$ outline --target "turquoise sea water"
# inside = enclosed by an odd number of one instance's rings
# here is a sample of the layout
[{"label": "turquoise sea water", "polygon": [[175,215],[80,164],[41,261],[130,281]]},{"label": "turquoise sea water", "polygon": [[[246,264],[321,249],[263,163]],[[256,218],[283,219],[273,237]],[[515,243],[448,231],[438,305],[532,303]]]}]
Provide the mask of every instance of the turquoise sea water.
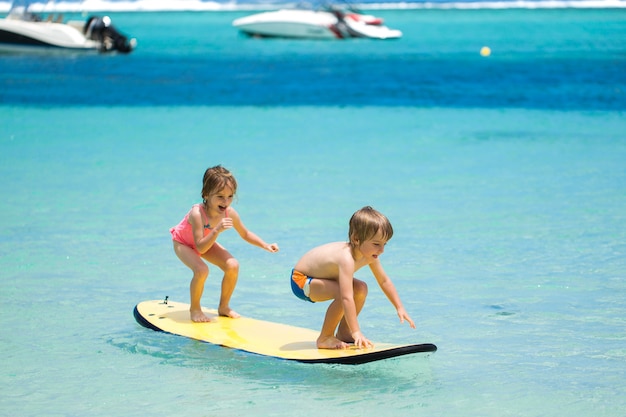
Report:
[{"label": "turquoise sea water", "polygon": [[[0,56],[0,298],[1,415],[60,416],[232,415],[237,416],[349,415],[366,416],[622,416],[626,405],[626,213],[625,25],[624,12],[613,10],[424,10],[380,12],[390,26],[403,29],[406,37],[396,42],[266,42],[239,37],[229,25],[241,12],[199,13],[123,13],[112,15],[117,27],[137,37],[140,46],[132,55],[109,57],[48,57]],[[360,319],[364,333],[375,341],[437,343],[437,353],[351,367],[306,365],[273,360],[149,331],[136,324],[131,313],[136,302],[159,297],[187,301],[189,273],[173,254],[168,231],[199,198],[201,178],[205,168],[220,163],[234,171],[240,185],[236,206],[248,227],[282,247],[279,254],[268,254],[230,233],[219,238],[241,261],[240,281],[231,305],[244,315],[319,329],[326,305],[306,305],[292,296],[287,282],[290,269],[303,252],[323,242],[346,239],[348,218],[357,209],[369,203],[389,216],[396,231],[382,259],[418,329],[398,324],[395,312],[366,270],[356,274],[370,283],[370,296]],[[219,273],[209,277],[203,301],[208,308],[217,305]],[[494,51],[487,60],[477,53],[484,44]],[[205,38],[195,37],[206,26],[215,29]],[[165,33],[153,29],[160,24],[168,25]]]}]

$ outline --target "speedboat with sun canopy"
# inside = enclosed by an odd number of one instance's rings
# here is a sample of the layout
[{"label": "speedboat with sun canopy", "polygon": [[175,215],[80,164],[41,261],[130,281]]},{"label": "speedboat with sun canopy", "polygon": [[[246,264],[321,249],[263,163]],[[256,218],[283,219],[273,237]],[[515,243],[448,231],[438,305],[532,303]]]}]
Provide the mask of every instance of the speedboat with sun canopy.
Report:
[{"label": "speedboat with sun canopy", "polygon": [[136,39],[129,39],[116,30],[108,16],[89,16],[86,21],[63,21],[63,14],[50,13],[46,16],[28,10],[33,0],[15,0],[5,19],[0,17],[0,52],[64,52],[68,51],[83,52],[98,52],[102,53],[113,52],[128,53],[132,51],[136,44]]}]

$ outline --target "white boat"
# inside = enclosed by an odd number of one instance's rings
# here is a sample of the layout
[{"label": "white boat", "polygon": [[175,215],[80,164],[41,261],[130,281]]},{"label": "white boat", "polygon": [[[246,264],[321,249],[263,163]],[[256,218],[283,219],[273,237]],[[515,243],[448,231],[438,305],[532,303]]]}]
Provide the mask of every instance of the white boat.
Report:
[{"label": "white boat", "polygon": [[375,16],[362,14],[332,7],[324,10],[288,9],[259,13],[234,20],[233,25],[246,35],[258,37],[304,38],[309,39],[341,39],[357,37],[377,39],[394,39],[402,37],[402,31],[391,29],[384,25],[382,19]]},{"label": "white boat", "polygon": [[64,52],[69,51],[92,52],[114,52],[127,53],[131,52],[136,44],[135,39],[129,39],[114,28],[109,17],[90,16],[86,21],[73,21],[63,22],[63,16],[59,14],[55,16],[51,13],[44,19],[42,15],[29,12],[27,2],[14,2],[6,18],[0,18],[0,52]]}]

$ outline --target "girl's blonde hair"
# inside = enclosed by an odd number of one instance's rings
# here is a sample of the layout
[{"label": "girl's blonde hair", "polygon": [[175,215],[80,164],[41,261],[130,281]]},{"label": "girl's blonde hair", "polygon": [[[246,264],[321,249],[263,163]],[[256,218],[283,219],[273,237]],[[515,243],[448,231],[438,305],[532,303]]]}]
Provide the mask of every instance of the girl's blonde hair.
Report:
[{"label": "girl's blonde hair", "polygon": [[216,193],[222,190],[226,187],[230,187],[235,195],[237,188],[237,182],[233,175],[225,168],[220,165],[209,168],[204,172],[203,183],[201,194],[202,199],[206,203],[207,198]]},{"label": "girl's blonde hair", "polygon": [[362,244],[363,242],[372,238],[380,231],[384,239],[387,241],[391,239],[393,235],[393,228],[386,216],[369,206],[365,206],[353,214],[349,223],[349,239],[350,245],[354,248],[358,241],[358,244]]}]

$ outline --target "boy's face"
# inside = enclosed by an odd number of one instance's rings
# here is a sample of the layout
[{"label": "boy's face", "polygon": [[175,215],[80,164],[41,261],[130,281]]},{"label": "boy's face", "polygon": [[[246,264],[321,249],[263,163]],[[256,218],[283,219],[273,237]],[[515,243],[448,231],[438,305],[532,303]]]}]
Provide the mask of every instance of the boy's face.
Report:
[{"label": "boy's face", "polygon": [[373,237],[369,239],[358,245],[358,249],[364,257],[368,259],[370,262],[376,260],[384,251],[385,246],[388,241],[384,238],[382,233],[379,230]]}]

